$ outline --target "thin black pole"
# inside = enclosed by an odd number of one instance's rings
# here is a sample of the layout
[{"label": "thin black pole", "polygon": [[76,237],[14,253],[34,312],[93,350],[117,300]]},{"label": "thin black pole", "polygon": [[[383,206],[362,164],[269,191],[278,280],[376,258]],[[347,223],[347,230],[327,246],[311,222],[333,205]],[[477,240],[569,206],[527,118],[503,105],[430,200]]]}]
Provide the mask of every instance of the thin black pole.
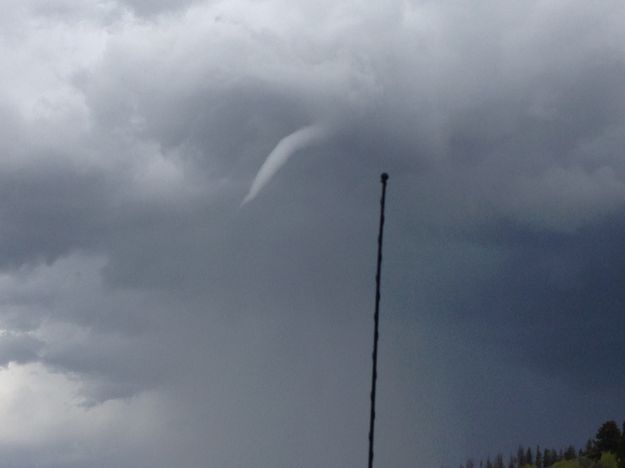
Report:
[{"label": "thin black pole", "polygon": [[379,338],[379,315],[381,275],[382,254],[383,240],[383,232],[385,217],[385,200],[388,177],[387,173],[381,173],[382,193],[380,203],[380,217],[378,239],[377,264],[376,275],[375,279],[376,283],[375,308],[374,317],[374,341],[372,359],[372,374],[370,415],[369,436],[369,447],[368,468],[372,468],[373,464],[374,452],[373,453],[374,443],[375,409],[376,393],[377,371],[378,340]]}]

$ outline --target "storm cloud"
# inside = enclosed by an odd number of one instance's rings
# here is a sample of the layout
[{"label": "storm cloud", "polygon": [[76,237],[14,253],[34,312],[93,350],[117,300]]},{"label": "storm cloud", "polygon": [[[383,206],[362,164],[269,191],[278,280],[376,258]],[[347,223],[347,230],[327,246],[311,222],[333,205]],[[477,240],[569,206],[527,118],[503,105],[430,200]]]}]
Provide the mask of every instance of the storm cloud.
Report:
[{"label": "storm cloud", "polygon": [[[600,3],[533,0],[521,3],[488,1],[183,1],[12,0],[5,2],[0,27],[0,412],[0,458],[5,467],[357,467],[365,462],[375,241],[380,172],[390,172],[384,274],[376,463],[399,467],[453,465],[496,448],[506,452],[522,444],[581,445],[604,418],[623,419],[621,399],[625,370],[618,365],[624,350],[625,208],[625,5],[614,0]],[[295,140],[310,128],[324,128],[323,139],[311,134]]]}]

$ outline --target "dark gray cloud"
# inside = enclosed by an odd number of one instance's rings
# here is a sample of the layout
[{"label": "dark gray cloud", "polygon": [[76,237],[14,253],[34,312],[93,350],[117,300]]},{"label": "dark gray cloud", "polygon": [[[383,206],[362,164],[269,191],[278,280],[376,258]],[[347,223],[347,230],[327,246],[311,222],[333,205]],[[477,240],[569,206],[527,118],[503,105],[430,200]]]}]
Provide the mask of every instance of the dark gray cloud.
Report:
[{"label": "dark gray cloud", "polygon": [[159,14],[178,13],[194,3],[200,3],[200,0],[182,0],[184,1],[176,0],[122,0],[121,3],[130,7],[134,13],[141,16],[152,17]]},{"label": "dark gray cloud", "polygon": [[37,350],[41,347],[42,343],[38,340],[30,336],[13,333],[4,333],[0,343],[0,353],[2,365],[6,365],[11,362],[22,363],[22,364],[37,360]]},{"label": "dark gray cloud", "polygon": [[[524,444],[580,444],[604,418],[617,418],[625,375],[616,367],[624,349],[621,280],[625,259],[622,249],[625,167],[621,160],[625,122],[623,7],[618,1],[594,5],[535,1],[515,6],[486,1],[464,5],[452,2],[386,2],[369,6],[351,2],[116,2],[32,1],[8,4],[1,46],[3,60],[0,144],[0,381],[8,396],[0,406],[3,419],[15,422],[13,432],[0,431],[0,451],[7,466],[346,466],[359,466],[365,456],[373,266],[379,172],[391,172],[384,281],[378,451],[378,463],[400,467],[459,463],[463,457]],[[249,204],[239,207],[264,159],[282,138],[309,124],[330,128],[327,138],[296,153]]]}]

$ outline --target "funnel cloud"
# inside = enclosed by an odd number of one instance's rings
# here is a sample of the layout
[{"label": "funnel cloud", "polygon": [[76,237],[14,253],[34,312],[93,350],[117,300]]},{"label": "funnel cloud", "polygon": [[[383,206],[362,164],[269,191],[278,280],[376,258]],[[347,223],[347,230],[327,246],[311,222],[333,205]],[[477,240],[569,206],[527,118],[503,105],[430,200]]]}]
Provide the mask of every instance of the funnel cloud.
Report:
[{"label": "funnel cloud", "polygon": [[280,169],[295,153],[310,146],[321,142],[328,137],[329,131],[324,127],[320,125],[310,125],[297,130],[282,139],[270,153],[262,165],[254,179],[248,193],[242,201],[241,206],[246,204],[253,200],[270,181]]}]

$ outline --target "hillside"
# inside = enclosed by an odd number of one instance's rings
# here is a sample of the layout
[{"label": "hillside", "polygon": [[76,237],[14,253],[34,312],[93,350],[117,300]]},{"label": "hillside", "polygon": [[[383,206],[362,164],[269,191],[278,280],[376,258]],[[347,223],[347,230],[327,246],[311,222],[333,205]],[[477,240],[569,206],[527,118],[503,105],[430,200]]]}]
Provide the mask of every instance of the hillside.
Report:
[{"label": "hillside", "polygon": [[588,440],[583,449],[578,449],[573,446],[569,446],[565,449],[543,449],[539,446],[526,448],[520,445],[514,454],[509,455],[507,461],[500,452],[494,459],[488,459],[477,462],[470,458],[465,463],[460,465],[460,468],[603,468],[625,468],[625,421],[621,430],[616,422],[612,420],[603,423],[597,431],[594,438]]}]

